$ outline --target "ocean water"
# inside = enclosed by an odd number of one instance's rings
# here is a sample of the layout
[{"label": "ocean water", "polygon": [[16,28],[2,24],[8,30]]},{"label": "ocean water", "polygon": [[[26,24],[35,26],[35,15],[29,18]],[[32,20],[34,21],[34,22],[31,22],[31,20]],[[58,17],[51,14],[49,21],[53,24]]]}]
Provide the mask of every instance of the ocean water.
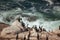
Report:
[{"label": "ocean water", "polygon": [[[57,28],[60,26],[60,20],[55,20],[58,18],[51,17],[53,18],[49,17],[46,17],[50,15],[51,14],[47,15],[46,15],[35,10],[35,9],[31,12],[32,11],[22,10],[19,8],[17,8],[12,10],[6,11],[0,11],[0,22],[1,22],[11,25],[13,23],[14,19],[17,15],[21,15],[19,16],[23,19],[22,20],[25,24],[26,27],[28,24],[28,27],[33,27],[35,24],[37,27],[38,29],[39,27],[40,26],[46,29],[47,31],[56,29]],[[59,14],[59,13],[58,12],[58,14]],[[54,15],[55,15],[55,14],[54,13]]]}]

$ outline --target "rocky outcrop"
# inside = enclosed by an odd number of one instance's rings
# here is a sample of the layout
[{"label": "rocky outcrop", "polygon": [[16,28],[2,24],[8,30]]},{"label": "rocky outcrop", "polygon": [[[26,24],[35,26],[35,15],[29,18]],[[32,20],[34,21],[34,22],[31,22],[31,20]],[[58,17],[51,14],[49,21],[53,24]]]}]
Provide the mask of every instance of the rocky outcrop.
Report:
[{"label": "rocky outcrop", "polygon": [[[0,34],[1,34],[1,32],[4,28],[8,27],[9,25],[4,23],[0,23]],[[0,36],[1,36],[1,35]]]},{"label": "rocky outcrop", "polygon": [[[45,31],[44,32],[42,28],[42,31],[38,31],[38,33],[35,28],[31,28],[27,31],[21,32],[17,34],[6,34],[5,37],[1,37],[0,35],[0,40],[60,40],[60,32],[59,34],[60,30],[49,32]],[[28,29],[28,28],[27,27],[27,29]]]},{"label": "rocky outcrop", "polygon": [[[46,31],[46,29],[44,29],[45,28],[39,27],[39,29],[37,29],[36,25],[31,28],[28,27],[25,27],[24,24],[22,23],[20,16],[17,16],[15,20],[10,26],[6,24],[4,24],[2,23],[0,24],[1,26],[0,26],[2,28],[0,32],[1,34],[0,34],[0,40],[60,40],[60,25],[58,30],[54,30],[50,32],[50,31],[48,32]],[[2,25],[3,25],[3,26]]]},{"label": "rocky outcrop", "polygon": [[26,30],[25,29],[23,22],[22,24],[21,22],[20,15],[19,17],[18,15],[15,19],[15,21],[9,26],[3,29],[1,33],[1,36],[5,37],[8,33],[8,35],[15,34],[19,33]]},{"label": "rocky outcrop", "polygon": [[9,26],[9,25],[4,23],[0,23],[0,31],[1,31],[5,28]]}]

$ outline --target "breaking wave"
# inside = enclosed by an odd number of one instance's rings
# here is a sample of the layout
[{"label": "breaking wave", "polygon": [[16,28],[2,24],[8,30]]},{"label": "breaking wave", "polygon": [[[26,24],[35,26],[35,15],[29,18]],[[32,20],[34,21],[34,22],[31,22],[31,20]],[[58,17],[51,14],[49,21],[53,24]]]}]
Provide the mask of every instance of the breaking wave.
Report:
[{"label": "breaking wave", "polygon": [[[22,19],[25,24],[26,27],[28,23],[28,27],[33,27],[33,25],[36,25],[38,29],[39,25],[40,26],[44,28],[48,31],[48,30],[52,30],[58,28],[60,24],[60,20],[57,20],[52,17],[52,18],[47,17],[47,16],[42,13],[36,11],[32,12],[24,10],[23,11],[19,8],[15,9],[7,11],[0,11],[0,22],[7,23],[5,24],[10,24],[11,26],[11,24],[14,20],[14,18],[18,15],[20,15]],[[53,19],[54,19],[54,20],[53,21]]]}]

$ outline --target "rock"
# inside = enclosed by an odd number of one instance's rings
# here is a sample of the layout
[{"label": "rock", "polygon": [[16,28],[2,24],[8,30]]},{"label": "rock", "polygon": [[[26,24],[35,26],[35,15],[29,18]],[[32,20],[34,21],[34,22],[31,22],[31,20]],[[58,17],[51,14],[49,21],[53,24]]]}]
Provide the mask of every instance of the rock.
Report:
[{"label": "rock", "polygon": [[37,36],[37,33],[35,29],[33,28],[30,32],[30,36]]},{"label": "rock", "polygon": [[18,38],[23,38],[23,40],[25,36],[27,40],[28,39],[29,31],[25,31],[27,32],[23,32],[18,34]]},{"label": "rock", "polygon": [[[22,26],[17,20],[13,22],[13,24],[10,26],[4,28],[1,33],[1,35],[0,35],[0,40],[17,40],[18,39],[18,40],[60,40],[60,30],[53,30],[52,32],[48,32],[43,30],[41,32],[36,32],[36,29],[34,27],[33,28],[30,28],[30,29],[28,28],[27,29],[29,29],[28,31],[24,31],[22,32],[21,30],[18,30],[18,28],[21,28],[23,30],[25,29]],[[19,31],[19,33],[14,33]],[[6,25],[6,24],[3,24]],[[13,26],[13,29],[12,29]],[[18,24],[17,24],[18,23]],[[16,28],[15,27],[16,27]],[[15,28],[15,29],[14,29]],[[16,29],[17,29],[17,30]],[[5,38],[5,39],[4,39]]]},{"label": "rock", "polygon": [[4,23],[0,23],[0,31],[1,31],[5,28],[9,26],[9,25]]},{"label": "rock", "polygon": [[22,25],[19,18],[17,17],[14,22],[13,22],[11,26],[4,28],[1,33],[1,36],[6,36],[7,35],[14,34],[24,31],[25,29]]},{"label": "rock", "polygon": [[1,31],[5,28],[9,26],[9,25],[4,23],[0,23],[0,37],[1,35]]}]

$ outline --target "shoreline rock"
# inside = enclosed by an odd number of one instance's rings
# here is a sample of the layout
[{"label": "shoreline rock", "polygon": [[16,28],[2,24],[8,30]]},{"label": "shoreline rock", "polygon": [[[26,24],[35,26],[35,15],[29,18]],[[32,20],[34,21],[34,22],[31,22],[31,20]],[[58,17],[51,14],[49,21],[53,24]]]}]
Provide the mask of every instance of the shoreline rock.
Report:
[{"label": "shoreline rock", "polygon": [[[32,28],[28,29],[27,27],[28,31],[24,31],[17,34],[8,34],[4,37],[1,37],[1,35],[0,36],[0,40],[4,40],[5,37],[5,40],[9,40],[7,39],[11,40],[14,40],[19,39],[17,40],[60,40],[60,32],[59,34],[60,30],[58,30],[51,32],[43,31],[39,31],[37,32],[35,28]],[[7,27],[9,26],[9,25],[2,23],[0,23],[0,27],[3,27],[2,30]],[[18,38],[17,37],[18,34]],[[1,26],[2,25],[4,26]],[[6,26],[5,27],[5,25],[6,25]],[[0,32],[1,33],[1,30]],[[14,39],[12,39],[12,38],[13,38]]]}]

